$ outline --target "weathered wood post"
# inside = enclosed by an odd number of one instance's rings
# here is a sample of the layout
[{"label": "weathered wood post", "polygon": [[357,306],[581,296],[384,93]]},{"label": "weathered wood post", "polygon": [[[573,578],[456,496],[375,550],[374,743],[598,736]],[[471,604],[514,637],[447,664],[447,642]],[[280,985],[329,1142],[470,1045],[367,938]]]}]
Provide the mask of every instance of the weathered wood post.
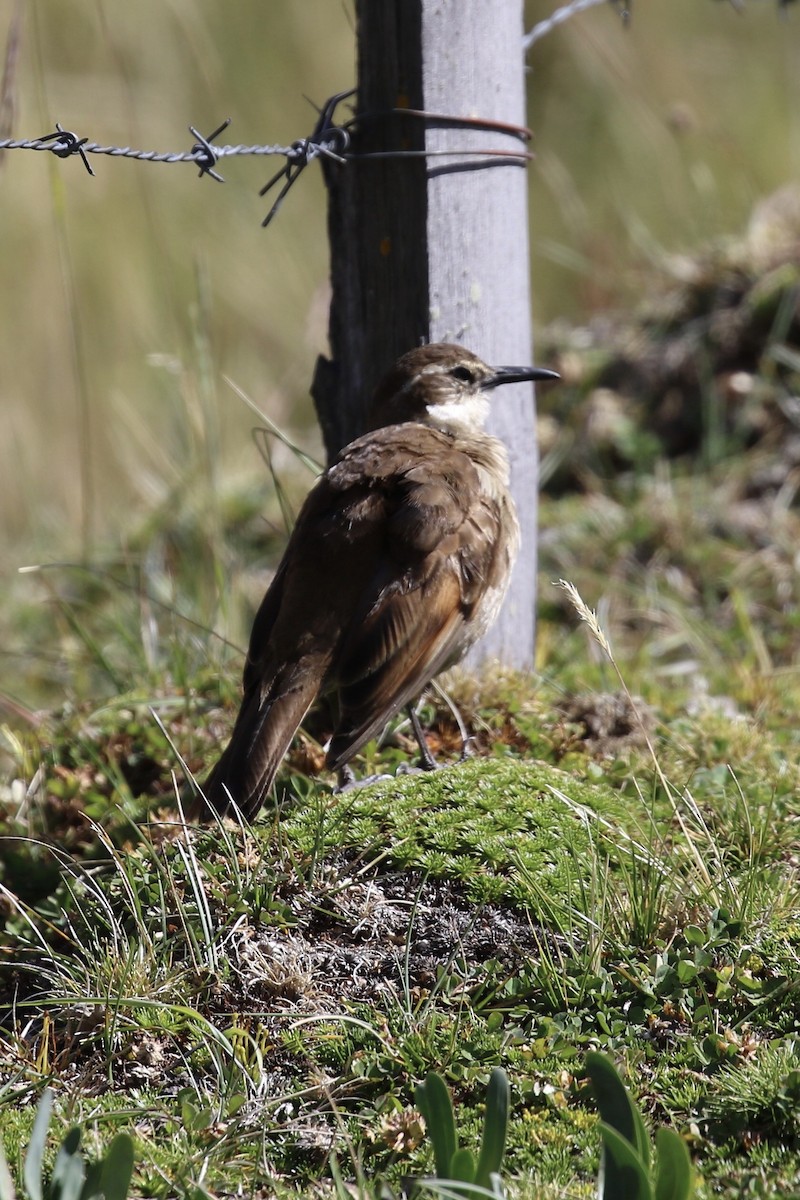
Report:
[{"label": "weathered wood post", "polygon": [[[400,353],[424,341],[459,340],[494,365],[524,365],[532,362],[525,157],[518,129],[524,125],[525,108],[522,0],[357,0],[358,84],[352,158],[345,166],[326,164],[333,292],[330,319],[331,359],[320,359],[312,389],[329,457],[361,430],[366,400],[380,375]],[[534,665],[537,463],[533,390],[529,384],[505,388],[493,411],[491,430],[504,439],[512,459],[512,485],[523,529],[523,545],[503,614],[473,657],[523,669]]]}]

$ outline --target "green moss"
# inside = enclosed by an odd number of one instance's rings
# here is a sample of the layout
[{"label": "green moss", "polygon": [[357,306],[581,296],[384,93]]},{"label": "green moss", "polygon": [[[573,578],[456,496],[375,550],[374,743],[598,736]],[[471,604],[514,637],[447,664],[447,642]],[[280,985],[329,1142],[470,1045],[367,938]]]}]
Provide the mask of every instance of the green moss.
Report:
[{"label": "green moss", "polygon": [[298,807],[284,822],[285,832],[307,853],[313,845],[357,851],[367,859],[384,854],[404,868],[422,868],[439,877],[462,878],[473,901],[504,898],[534,905],[534,896],[521,879],[521,873],[538,880],[553,897],[571,895],[582,864],[588,865],[589,837],[579,807],[616,819],[624,806],[612,790],[580,783],[556,768],[514,760],[472,760],[431,774],[410,776],[347,793],[334,799],[322,817],[309,809]]}]

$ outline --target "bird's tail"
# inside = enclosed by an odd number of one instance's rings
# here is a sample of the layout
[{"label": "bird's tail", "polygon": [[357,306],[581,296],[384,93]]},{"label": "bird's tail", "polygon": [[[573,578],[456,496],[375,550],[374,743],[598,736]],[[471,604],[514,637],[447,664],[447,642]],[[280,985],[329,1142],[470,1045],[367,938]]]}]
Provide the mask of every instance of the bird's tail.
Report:
[{"label": "bird's tail", "polygon": [[321,671],[307,663],[286,665],[279,671],[266,689],[255,687],[245,694],[229,743],[201,789],[206,803],[200,802],[200,817],[208,817],[208,806],[221,815],[230,811],[234,802],[249,821],[253,820],[261,807],[295,733],[316,696],[320,686]]}]

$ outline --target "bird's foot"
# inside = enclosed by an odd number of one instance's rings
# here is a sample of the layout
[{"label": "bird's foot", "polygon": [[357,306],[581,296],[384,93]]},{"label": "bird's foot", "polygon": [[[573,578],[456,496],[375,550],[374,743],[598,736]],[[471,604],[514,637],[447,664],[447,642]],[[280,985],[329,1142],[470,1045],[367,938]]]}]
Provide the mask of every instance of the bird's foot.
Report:
[{"label": "bird's foot", "polygon": [[396,769],[396,776],[400,776],[421,774],[425,774],[442,769],[446,764],[440,763],[432,758],[425,760],[421,759],[418,763],[401,762]]},{"label": "bird's foot", "polygon": [[333,789],[335,795],[341,794],[366,787],[379,782],[389,782],[401,777],[410,775],[425,774],[442,769],[447,764],[439,763],[431,756],[426,759],[422,759],[416,764],[405,762],[399,764],[394,775],[386,773],[375,773],[358,779],[348,764],[338,770],[337,786]]},{"label": "bird's foot", "polygon": [[[396,772],[397,775],[404,775],[426,773],[437,771],[442,769],[451,764],[439,762],[434,756],[426,744],[426,754],[420,756],[419,761],[415,764],[404,762],[399,765]],[[472,736],[468,735],[463,738],[460,756],[457,761],[460,764],[469,760],[477,754],[476,742]]]},{"label": "bird's foot", "polygon": [[358,780],[349,764],[338,769],[338,778],[337,785],[334,789],[334,794],[337,795],[370,786],[379,782],[391,781],[394,777],[389,774],[373,774]]}]

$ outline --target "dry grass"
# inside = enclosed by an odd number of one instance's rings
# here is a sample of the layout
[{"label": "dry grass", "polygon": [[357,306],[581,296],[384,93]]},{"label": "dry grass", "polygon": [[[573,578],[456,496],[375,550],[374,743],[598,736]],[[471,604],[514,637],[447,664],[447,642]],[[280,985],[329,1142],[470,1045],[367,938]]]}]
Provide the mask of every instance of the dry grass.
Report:
[{"label": "dry grass", "polygon": [[[132,512],[149,512],[194,465],[187,443],[195,423],[206,423],[222,483],[259,478],[260,464],[247,443],[251,415],[218,380],[227,373],[283,427],[309,428],[308,390],[315,354],[325,346],[327,261],[323,194],[319,178],[309,171],[268,234],[258,228],[264,205],[255,193],[270,171],[255,159],[231,164],[224,187],[198,178],[192,169],[96,160],[96,180],[77,164],[19,152],[5,157],[0,212],[3,228],[14,231],[0,260],[0,383],[5,416],[0,426],[0,523],[13,549],[10,563],[72,555],[90,538],[99,548],[117,544]],[[536,311],[540,321],[564,314],[574,319],[640,292],[640,268],[666,252],[684,252],[702,238],[741,230],[755,200],[791,176],[791,149],[800,110],[790,58],[795,12],[780,22],[772,4],[750,4],[744,14],[707,0],[642,5],[626,29],[605,4],[568,23],[534,48],[530,119],[539,156],[531,172]],[[317,0],[268,12],[254,0],[223,10],[208,0],[189,6],[144,0],[134,16],[101,0],[91,7],[44,0],[24,20],[16,77],[17,130],[32,136],[60,122],[101,142],[171,148],[188,144],[187,124],[209,130],[228,114],[231,140],[288,141],[306,131],[313,114],[303,94],[318,100],[353,81],[352,14],[348,7]],[[211,387],[201,394],[196,333],[200,325],[208,342],[213,367]],[[551,9],[541,1],[527,6],[527,26]]]}]

